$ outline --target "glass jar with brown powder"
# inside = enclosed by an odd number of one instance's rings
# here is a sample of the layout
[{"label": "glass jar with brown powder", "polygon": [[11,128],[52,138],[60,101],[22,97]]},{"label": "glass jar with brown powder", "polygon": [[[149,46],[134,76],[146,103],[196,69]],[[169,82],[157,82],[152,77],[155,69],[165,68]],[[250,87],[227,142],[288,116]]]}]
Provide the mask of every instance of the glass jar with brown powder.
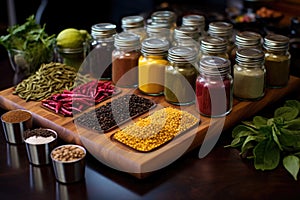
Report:
[{"label": "glass jar with brown powder", "polygon": [[133,33],[121,32],[115,36],[114,42],[115,48],[112,54],[112,80],[113,84],[119,87],[137,87],[138,83],[138,61],[141,54],[140,49],[140,40],[139,36]]}]

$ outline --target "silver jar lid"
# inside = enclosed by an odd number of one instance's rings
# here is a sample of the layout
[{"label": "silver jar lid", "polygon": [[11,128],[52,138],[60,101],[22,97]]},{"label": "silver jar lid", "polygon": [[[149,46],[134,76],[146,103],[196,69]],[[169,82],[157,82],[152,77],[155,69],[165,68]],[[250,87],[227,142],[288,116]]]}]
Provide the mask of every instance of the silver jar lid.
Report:
[{"label": "silver jar lid", "polygon": [[215,56],[209,56],[202,58],[199,63],[200,68],[200,73],[202,73],[206,75],[217,76],[223,76],[229,73],[230,71],[230,66],[231,64],[229,60],[221,57]]},{"label": "silver jar lid", "polygon": [[198,41],[199,37],[199,33],[197,28],[196,27],[186,26],[178,26],[180,27],[176,27],[174,31],[174,38],[177,39],[192,39]]},{"label": "silver jar lid", "polygon": [[152,13],[151,15],[152,23],[164,23],[171,24],[176,23],[176,17],[175,12],[171,11],[170,11],[164,10],[166,11],[157,11]]},{"label": "silver jar lid", "polygon": [[241,65],[245,65],[248,67],[257,67],[257,65],[259,65],[263,64],[265,55],[263,51],[259,49],[255,48],[243,48],[236,51],[236,60],[237,64]]},{"label": "silver jar lid", "polygon": [[233,29],[233,25],[231,23],[225,22],[219,21],[221,22],[213,22],[209,23],[208,32],[209,35],[213,35],[221,37],[226,37],[231,36]]},{"label": "silver jar lid", "polygon": [[169,47],[169,43],[168,41],[163,39],[150,37],[151,38],[146,38],[142,43],[141,51],[142,53],[147,55],[152,54],[160,55],[167,54]]},{"label": "silver jar lid", "polygon": [[140,48],[140,37],[137,35],[133,33],[126,32],[122,32],[118,34],[117,33],[114,39],[114,43],[115,47],[123,49],[135,49]]},{"label": "silver jar lid", "polygon": [[134,16],[136,15],[132,16],[127,16],[122,18],[121,20],[122,28],[123,30],[135,28],[139,28],[144,27],[144,17],[138,15]]},{"label": "silver jar lid", "polygon": [[197,58],[197,54],[196,50],[190,47],[178,46],[173,46],[175,47],[171,47],[168,51],[168,60],[171,62],[182,63],[186,63],[190,62],[190,63],[194,64]]},{"label": "silver jar lid", "polygon": [[91,28],[91,33],[92,37],[97,38],[107,38],[112,36],[116,34],[116,26],[115,24],[107,23],[97,23],[99,24],[94,24]]},{"label": "silver jar lid", "polygon": [[289,38],[283,35],[275,34],[270,34],[266,36],[265,36],[264,40],[264,44],[263,45],[265,49],[270,50],[278,51],[287,50],[289,47]]},{"label": "silver jar lid", "polygon": [[205,26],[205,20],[204,16],[195,14],[191,14],[187,15],[184,15],[182,18],[182,25],[190,26],[201,27]]},{"label": "silver jar lid", "polygon": [[152,24],[147,24],[146,27],[146,32],[150,34],[153,33],[153,34],[162,33],[169,33],[170,31],[170,25],[168,24],[157,24],[153,23],[155,24],[150,23]]},{"label": "silver jar lid", "polygon": [[261,43],[261,39],[262,39],[261,35],[255,32],[249,31],[241,31],[243,32],[239,32],[236,34],[235,43],[238,46],[245,46],[245,47],[249,46],[253,46],[260,45]]},{"label": "silver jar lid", "polygon": [[227,41],[224,39],[220,37],[212,36],[206,36],[206,37],[202,39],[200,47],[201,51],[211,53],[222,53],[226,52],[227,46]]}]

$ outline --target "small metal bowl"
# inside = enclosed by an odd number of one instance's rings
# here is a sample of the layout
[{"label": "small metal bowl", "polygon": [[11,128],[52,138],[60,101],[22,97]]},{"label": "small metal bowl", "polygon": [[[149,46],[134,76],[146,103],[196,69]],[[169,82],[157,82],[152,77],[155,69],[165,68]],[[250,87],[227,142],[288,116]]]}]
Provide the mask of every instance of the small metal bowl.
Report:
[{"label": "small metal bowl", "polygon": [[[63,145],[59,146],[52,150],[51,155],[52,162],[55,176],[57,181],[63,183],[72,183],[80,181],[84,179],[85,175],[85,162],[86,152],[85,148],[79,145],[71,144],[66,144],[68,145]],[[71,156],[64,156],[67,152],[72,152],[72,156],[68,153],[66,154]],[[75,155],[79,155],[81,156],[73,157]],[[63,154],[64,151],[64,155]]]},{"label": "small metal bowl", "polygon": [[4,135],[7,142],[13,144],[20,144],[24,143],[23,134],[24,131],[28,129],[32,128],[33,118],[31,112],[25,110],[19,109],[14,109],[16,110],[11,110],[5,113],[1,116],[2,126],[3,124]]},{"label": "small metal bowl", "polygon": [[46,165],[51,163],[50,154],[51,152],[55,147],[57,143],[57,132],[51,129],[45,128],[35,128],[37,129],[27,130],[24,133],[24,138],[27,154],[28,159],[31,164],[36,165]]}]

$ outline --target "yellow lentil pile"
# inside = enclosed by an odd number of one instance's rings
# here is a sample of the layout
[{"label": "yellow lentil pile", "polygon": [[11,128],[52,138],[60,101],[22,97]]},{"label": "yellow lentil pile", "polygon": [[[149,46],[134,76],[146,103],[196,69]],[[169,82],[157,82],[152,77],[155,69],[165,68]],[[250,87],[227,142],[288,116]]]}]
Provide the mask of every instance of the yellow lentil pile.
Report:
[{"label": "yellow lentil pile", "polygon": [[146,152],[153,150],[158,147],[174,138],[177,135],[187,130],[197,124],[199,121],[195,116],[185,111],[170,107],[166,107],[157,111],[145,118],[141,118],[133,124],[129,125],[123,129],[118,131],[113,135],[113,139],[114,139],[134,149],[139,151]]}]

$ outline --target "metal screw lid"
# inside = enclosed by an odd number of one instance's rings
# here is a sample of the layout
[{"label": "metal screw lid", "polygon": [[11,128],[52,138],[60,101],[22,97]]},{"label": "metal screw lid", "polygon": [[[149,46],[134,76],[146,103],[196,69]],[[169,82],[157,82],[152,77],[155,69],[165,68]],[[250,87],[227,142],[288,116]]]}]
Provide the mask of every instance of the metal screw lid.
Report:
[{"label": "metal screw lid", "polygon": [[176,23],[176,17],[175,12],[171,11],[157,11],[151,14],[152,23],[164,23],[171,24]]},{"label": "metal screw lid", "polygon": [[236,55],[236,60],[237,64],[249,67],[257,67],[257,65],[259,65],[263,64],[265,55],[263,51],[259,49],[255,48],[244,48],[237,50]]},{"label": "metal screw lid", "polygon": [[186,26],[178,26],[180,27],[176,27],[174,31],[174,38],[177,39],[192,39],[197,41],[199,38],[198,29],[196,27]]},{"label": "metal screw lid", "polygon": [[167,54],[169,47],[169,42],[167,40],[156,38],[147,38],[142,42],[142,46],[141,51],[142,53],[147,55],[148,54],[153,54],[160,55]]},{"label": "metal screw lid", "polygon": [[233,29],[233,25],[231,23],[225,22],[211,22],[210,24],[209,22],[208,33],[210,35],[222,37],[226,37],[231,36]]},{"label": "metal screw lid", "polygon": [[132,49],[136,49],[140,48],[140,37],[134,33],[122,32],[118,34],[117,33],[114,39],[114,43],[115,47],[122,49],[126,49],[130,50]]},{"label": "metal screw lid", "polygon": [[214,76],[224,76],[230,73],[230,66],[231,64],[229,60],[221,57],[215,56],[208,56],[203,58],[202,58],[199,63],[200,69],[200,73],[207,75]]},{"label": "metal screw lid", "polygon": [[129,16],[123,17],[121,21],[122,25],[122,29],[124,30],[126,29],[139,28],[144,27],[144,17],[140,16],[136,15],[138,16]]},{"label": "metal screw lid", "polygon": [[266,36],[265,35],[264,41],[264,45],[263,43],[264,48],[268,50],[279,51],[287,50],[289,47],[289,38],[285,36],[277,34],[270,34]]},{"label": "metal screw lid", "polygon": [[175,47],[171,47],[168,51],[168,59],[170,62],[183,63],[187,63],[189,62],[194,64],[197,58],[197,53],[194,49],[190,47],[178,46],[173,46]]},{"label": "metal screw lid", "polygon": [[205,20],[204,16],[195,14],[189,14],[191,15],[186,15],[182,17],[182,25],[191,26],[201,27],[205,26]]},{"label": "metal screw lid", "polygon": [[251,46],[256,46],[261,44],[261,39],[262,39],[261,35],[255,32],[249,31],[242,31],[244,32],[239,32],[236,34],[235,43],[238,46],[248,47]]},{"label": "metal screw lid", "polygon": [[201,43],[200,47],[201,51],[211,53],[222,53],[226,52],[227,46],[227,41],[224,39],[219,37],[211,36],[206,36],[201,42]]},{"label": "metal screw lid", "polygon": [[149,33],[160,33],[164,32],[165,33],[169,33],[170,31],[170,25],[168,24],[154,24],[150,23],[152,24],[147,24],[146,27],[146,32]]},{"label": "metal screw lid", "polygon": [[116,34],[116,26],[115,24],[107,23],[97,23],[99,24],[94,24],[91,28],[91,33],[92,37],[97,38],[108,38]]}]

